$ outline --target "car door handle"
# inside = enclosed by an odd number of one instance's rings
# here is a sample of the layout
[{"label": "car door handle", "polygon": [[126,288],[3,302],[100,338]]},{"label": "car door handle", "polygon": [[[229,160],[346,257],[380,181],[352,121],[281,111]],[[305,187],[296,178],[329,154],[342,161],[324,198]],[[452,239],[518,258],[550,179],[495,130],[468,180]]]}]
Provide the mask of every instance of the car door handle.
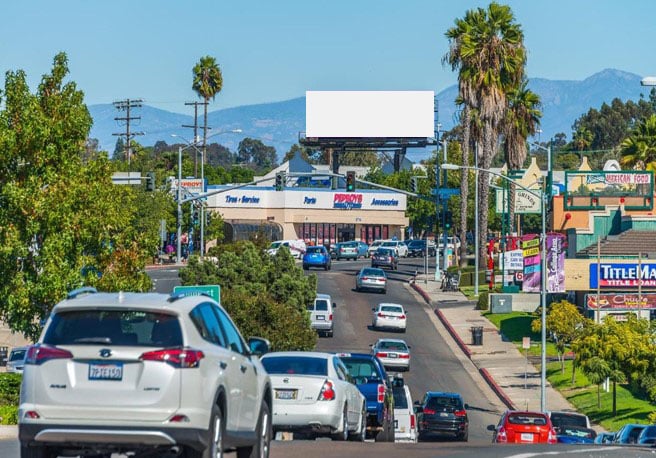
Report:
[{"label": "car door handle", "polygon": [[221,369],[226,369],[227,367],[227,363],[223,361],[222,360],[219,364],[219,365]]},{"label": "car door handle", "polygon": [[247,371],[247,366],[242,364],[240,367],[241,372],[244,373]]}]

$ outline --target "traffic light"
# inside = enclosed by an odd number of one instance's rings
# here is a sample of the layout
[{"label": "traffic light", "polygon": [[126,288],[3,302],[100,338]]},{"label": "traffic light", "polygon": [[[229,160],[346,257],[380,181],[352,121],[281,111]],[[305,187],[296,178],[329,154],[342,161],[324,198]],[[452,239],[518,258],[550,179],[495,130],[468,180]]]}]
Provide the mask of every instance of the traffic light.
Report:
[{"label": "traffic light", "polygon": [[276,173],[275,182],[275,190],[277,191],[281,191],[284,189],[286,182],[286,172],[282,171],[280,171]]},{"label": "traffic light", "polygon": [[192,224],[196,225],[199,221],[199,210],[196,208],[194,208],[192,214]]},{"label": "traffic light", "polygon": [[146,191],[149,192],[153,192],[155,189],[155,176],[154,172],[148,172],[146,175]]},{"label": "traffic light", "polygon": [[418,179],[416,176],[412,176],[414,177],[411,177],[411,192],[416,194],[418,191]]},{"label": "traffic light", "polygon": [[356,176],[355,171],[347,171],[346,176],[346,190],[347,192],[351,192],[355,191],[356,187]]},{"label": "traffic light", "polygon": [[451,227],[453,222],[452,219],[452,213],[450,210],[446,210],[445,215],[445,232],[449,230]]}]

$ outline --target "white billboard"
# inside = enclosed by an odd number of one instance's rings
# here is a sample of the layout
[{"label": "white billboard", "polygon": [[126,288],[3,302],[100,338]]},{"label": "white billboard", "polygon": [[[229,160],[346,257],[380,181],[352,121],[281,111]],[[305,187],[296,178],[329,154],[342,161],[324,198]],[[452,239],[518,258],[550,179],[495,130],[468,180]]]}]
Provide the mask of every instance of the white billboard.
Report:
[{"label": "white billboard", "polygon": [[384,138],[388,137],[409,138],[434,138],[434,91],[306,91],[306,137],[313,138]]}]

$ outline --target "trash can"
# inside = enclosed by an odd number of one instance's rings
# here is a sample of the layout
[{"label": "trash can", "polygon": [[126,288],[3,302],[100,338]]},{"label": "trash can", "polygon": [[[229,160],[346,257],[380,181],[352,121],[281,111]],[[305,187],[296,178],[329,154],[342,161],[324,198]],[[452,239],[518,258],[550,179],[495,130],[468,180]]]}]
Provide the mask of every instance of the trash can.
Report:
[{"label": "trash can", "polygon": [[482,345],[483,343],[483,327],[481,326],[473,326],[472,328],[471,326],[472,338],[472,345]]}]

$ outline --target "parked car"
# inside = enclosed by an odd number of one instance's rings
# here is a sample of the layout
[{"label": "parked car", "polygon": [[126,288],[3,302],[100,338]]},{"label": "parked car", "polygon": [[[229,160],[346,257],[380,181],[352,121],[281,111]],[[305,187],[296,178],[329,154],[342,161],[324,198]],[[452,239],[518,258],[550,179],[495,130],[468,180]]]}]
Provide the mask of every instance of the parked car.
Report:
[{"label": "parked car", "polygon": [[323,334],[329,337],[333,337],[334,330],[333,328],[334,324],[333,315],[336,304],[332,300],[330,295],[326,294],[317,294],[317,296],[313,302],[306,308],[310,313],[311,328],[317,330],[320,335]]},{"label": "parked car", "polygon": [[418,435],[420,441],[436,433],[444,434],[445,433],[454,435],[458,441],[468,441],[468,426],[469,424],[467,412],[468,406],[463,400],[460,394],[447,392],[434,392],[428,391],[421,402],[417,401],[414,406],[418,417]]},{"label": "parked car", "polygon": [[379,359],[372,354],[350,353],[337,353],[344,363],[360,391],[366,397],[367,413],[367,433],[378,442],[394,442],[395,438],[394,400],[392,388],[385,370]]},{"label": "parked car", "polygon": [[428,256],[435,256],[436,250],[435,246],[429,246],[425,240],[421,239],[417,239],[408,241],[407,245],[408,249],[408,257],[423,257],[426,255],[426,251],[428,251]]},{"label": "parked car", "polygon": [[331,257],[324,245],[319,245],[317,246],[312,246],[307,248],[305,253],[302,259],[303,265],[303,269],[307,270],[311,267],[320,267],[326,270],[331,270]]},{"label": "parked car", "polygon": [[368,254],[370,258],[377,250],[380,247],[384,240],[377,240],[370,243],[368,249]]},{"label": "parked car", "polygon": [[[450,249],[459,249],[461,245],[461,242],[458,236],[447,236],[447,247]],[[438,248],[441,250],[445,249],[444,248],[444,236],[442,235],[441,234],[438,240]]]},{"label": "parked car", "polygon": [[18,432],[22,458],[66,455],[109,456],[113,453],[158,456],[182,454],[186,457],[220,456],[223,450],[237,450],[240,456],[259,456],[268,454],[271,437],[271,382],[258,356],[268,351],[268,341],[252,337],[247,345],[227,313],[217,302],[205,295],[138,293],[97,293],[95,289],[86,287],[71,292],[53,308],[39,341],[29,349],[22,379]]},{"label": "parked car", "polygon": [[372,255],[371,260],[371,267],[386,267],[392,270],[398,270],[398,256],[393,249],[387,249],[381,247]]},{"label": "parked car", "polygon": [[542,443],[555,444],[557,441],[557,436],[550,419],[546,414],[540,412],[524,411],[506,411],[501,417],[497,426],[489,425],[487,429],[494,432],[492,441],[495,443]]},{"label": "parked car", "polygon": [[355,288],[357,292],[367,289],[371,289],[381,291],[385,295],[387,288],[387,277],[385,273],[382,269],[377,268],[363,267],[356,276],[355,284]]},{"label": "parked car", "polygon": [[373,329],[391,329],[398,330],[402,332],[406,332],[407,313],[401,304],[389,303],[382,303],[372,309],[373,312],[372,325]]},{"label": "parked car", "polygon": [[596,444],[602,444],[606,445],[608,444],[612,444],[613,441],[615,436],[615,432],[601,432],[603,433],[598,433],[594,440],[595,445]]},{"label": "parked car", "polygon": [[301,259],[307,248],[305,241],[300,239],[298,240],[281,240],[272,242],[268,248],[267,253],[272,256],[276,254],[281,247],[285,247],[290,250],[291,255],[296,259]]},{"label": "parked car", "polygon": [[331,251],[331,255],[334,259],[338,260],[345,259],[349,259],[356,260],[361,257],[368,257],[368,245],[363,242],[355,241],[350,241],[348,242],[343,242],[337,243]]},{"label": "parked car", "polygon": [[328,353],[292,351],[267,353],[260,360],[271,378],[273,390],[273,401],[272,422],[274,431],[296,431],[317,436],[330,436],[334,440],[352,440],[363,441],[366,433],[366,400],[355,385],[344,364],[336,355]]},{"label": "parked car", "polygon": [[383,339],[378,339],[376,343],[372,345],[372,353],[382,362],[386,369],[401,369],[407,371],[410,369],[410,361],[411,357],[410,352],[410,347],[405,341],[400,339],[382,338]]},{"label": "parked car", "polygon": [[24,368],[26,358],[29,346],[23,346],[21,347],[17,347],[12,349],[8,357],[6,368],[6,371],[12,373],[22,373]]},{"label": "parked car", "polygon": [[366,243],[362,241],[357,241],[358,249],[358,257],[369,257],[369,245]]},{"label": "parked car", "polygon": [[417,443],[417,430],[416,415],[414,411],[414,406],[409,387],[404,382],[403,376],[398,375],[393,378],[392,384],[394,403],[395,433],[395,442],[406,442]]},{"label": "parked car", "polygon": [[586,415],[574,412],[562,411],[548,411],[547,413],[552,423],[553,427],[557,429],[559,427],[567,425],[571,425],[580,427],[585,428],[591,428],[591,424],[589,419]]},{"label": "parked car", "polygon": [[389,241],[384,241],[381,245],[382,248],[386,248],[394,250],[398,257],[407,257],[408,253],[408,248],[402,241],[394,240]]},{"label": "parked car", "polygon": [[656,444],[656,425],[650,425],[645,427],[640,434],[637,439],[637,443],[641,445],[652,445]]},{"label": "parked car", "polygon": [[613,444],[636,444],[639,436],[642,432],[648,425],[640,424],[625,424],[617,431],[613,440]]},{"label": "parked car", "polygon": [[558,427],[554,427],[557,435],[557,443],[574,444],[593,444],[597,434],[593,429],[569,424]]}]

